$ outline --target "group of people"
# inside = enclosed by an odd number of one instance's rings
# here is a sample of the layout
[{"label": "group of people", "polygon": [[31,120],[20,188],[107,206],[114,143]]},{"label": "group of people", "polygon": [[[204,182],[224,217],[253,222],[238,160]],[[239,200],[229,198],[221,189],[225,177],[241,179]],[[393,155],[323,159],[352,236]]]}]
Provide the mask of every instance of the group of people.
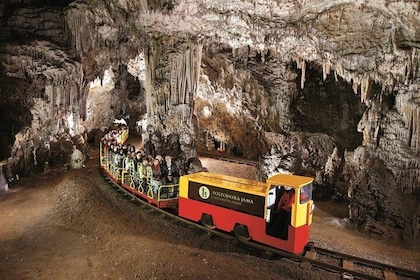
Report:
[{"label": "group of people", "polygon": [[138,150],[132,145],[128,144],[118,143],[119,130],[111,130],[101,138],[103,148],[103,155],[107,156],[108,160],[119,173],[124,170],[130,174],[136,189],[143,192],[147,192],[151,188],[153,195],[157,195],[160,186],[170,185],[179,183],[179,170],[176,164],[170,155],[163,156],[159,155],[153,156],[149,154],[142,148]]}]

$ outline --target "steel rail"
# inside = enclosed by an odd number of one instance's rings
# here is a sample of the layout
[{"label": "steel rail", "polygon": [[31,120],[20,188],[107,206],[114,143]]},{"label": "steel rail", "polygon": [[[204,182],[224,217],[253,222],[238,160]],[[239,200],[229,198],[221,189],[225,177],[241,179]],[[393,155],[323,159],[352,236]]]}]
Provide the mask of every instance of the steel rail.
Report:
[{"label": "steel rail", "polygon": [[383,271],[387,270],[395,273],[402,276],[407,277],[411,277],[416,279],[420,279],[420,272],[414,271],[404,268],[398,267],[394,265],[391,265],[372,260],[367,259],[360,257],[339,252],[323,248],[318,247],[314,247],[315,252],[319,253],[323,253],[331,256],[335,256],[344,260],[348,260],[354,263],[363,265],[382,270]]}]

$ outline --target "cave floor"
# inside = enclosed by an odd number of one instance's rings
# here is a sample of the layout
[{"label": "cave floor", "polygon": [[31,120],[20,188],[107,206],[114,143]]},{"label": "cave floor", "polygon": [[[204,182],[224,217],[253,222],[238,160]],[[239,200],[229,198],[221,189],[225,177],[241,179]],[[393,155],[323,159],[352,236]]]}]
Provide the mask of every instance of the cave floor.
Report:
[{"label": "cave floor", "polygon": [[[0,279],[187,279],[341,279],[340,275],[322,271],[303,269],[287,260],[267,260],[234,243],[209,236],[198,231],[175,223],[151,212],[140,211],[138,206],[130,202],[107,185],[100,175],[97,158],[94,154],[86,163],[86,168],[79,170],[50,170],[45,173],[29,178],[24,178],[11,184],[9,192],[0,193],[0,258],[2,262],[0,269]],[[420,253],[406,244],[381,240],[366,236],[349,227],[343,217],[345,205],[331,202],[316,202],[317,206],[310,236],[317,246],[353,254],[398,266],[419,270]],[[210,158],[202,158],[203,165],[211,171],[244,177],[252,176],[253,167],[226,162],[222,164]]]}]

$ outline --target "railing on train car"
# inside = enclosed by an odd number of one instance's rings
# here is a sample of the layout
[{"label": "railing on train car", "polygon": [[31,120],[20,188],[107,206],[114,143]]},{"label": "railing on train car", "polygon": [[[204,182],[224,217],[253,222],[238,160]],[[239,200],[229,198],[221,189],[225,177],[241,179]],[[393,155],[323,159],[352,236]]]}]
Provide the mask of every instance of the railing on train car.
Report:
[{"label": "railing on train car", "polygon": [[100,157],[100,165],[102,168],[106,166],[107,166],[107,164],[108,156],[106,152],[105,153],[106,149],[103,146],[102,141],[100,144],[100,151],[99,149]]},{"label": "railing on train car", "polygon": [[177,198],[179,194],[179,184],[171,184],[159,186],[157,194],[153,194],[153,188],[151,184],[147,184],[145,188],[140,184],[140,180],[137,175],[138,175],[136,171],[128,169],[130,170],[123,170],[121,177],[121,182],[125,184],[130,186],[131,188],[135,189],[151,198],[159,201],[162,200]]},{"label": "railing on train car", "polygon": [[121,178],[121,182],[124,184],[129,185],[131,188],[133,183],[134,184],[132,176],[130,175],[130,171],[124,169],[122,172]]},{"label": "railing on train car", "polygon": [[179,184],[169,184],[167,185],[163,185],[158,188],[158,190],[157,197],[158,201],[163,200],[173,199],[178,197],[179,195]]},{"label": "railing on train car", "polygon": [[120,181],[122,176],[123,168],[120,167],[116,164],[115,163],[111,157],[111,159],[107,158],[106,161],[106,167],[108,171],[113,177],[115,180]]}]

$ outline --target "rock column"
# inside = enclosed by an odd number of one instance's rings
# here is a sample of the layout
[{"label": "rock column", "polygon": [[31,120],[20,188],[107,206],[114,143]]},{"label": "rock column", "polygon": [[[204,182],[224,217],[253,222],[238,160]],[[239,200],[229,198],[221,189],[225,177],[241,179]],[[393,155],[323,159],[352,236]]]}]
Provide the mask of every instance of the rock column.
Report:
[{"label": "rock column", "polygon": [[8,184],[3,171],[4,163],[0,162],[0,191],[8,191]]}]

